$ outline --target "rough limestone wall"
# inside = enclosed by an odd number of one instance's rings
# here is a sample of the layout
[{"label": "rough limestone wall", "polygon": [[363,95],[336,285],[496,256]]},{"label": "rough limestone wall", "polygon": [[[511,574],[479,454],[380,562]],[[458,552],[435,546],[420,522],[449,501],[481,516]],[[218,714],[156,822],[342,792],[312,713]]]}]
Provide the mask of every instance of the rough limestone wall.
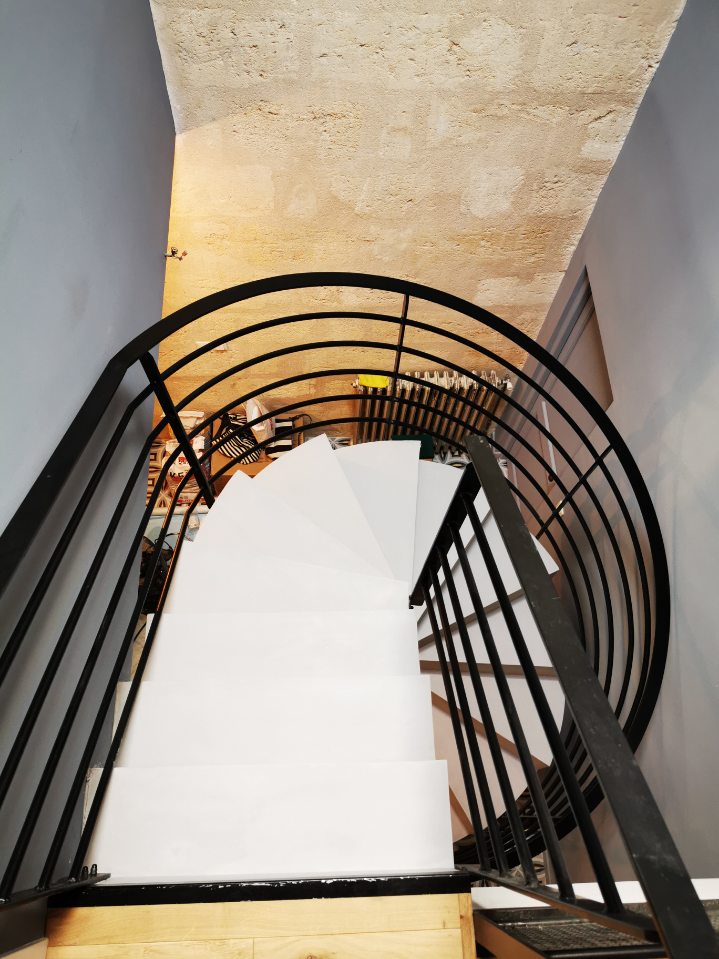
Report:
[{"label": "rough limestone wall", "polygon": [[[680,11],[682,0],[509,2],[420,4],[415,0],[270,5],[262,0],[209,0],[199,8],[194,0],[152,0],[178,131],[170,238],[191,255],[169,269],[164,307],[167,313],[202,295],[248,279],[309,269],[354,270],[402,276],[449,290],[485,306],[532,334],[538,330]],[[163,355],[168,362],[232,322],[243,324],[270,313],[270,306],[230,311],[175,337]],[[201,372],[248,356],[249,341],[175,378],[173,389],[178,395],[196,383]],[[309,338],[314,331],[308,327],[252,339],[253,351]],[[506,346],[472,323],[456,327],[488,346]],[[263,366],[259,382],[287,372],[287,361]],[[293,357],[291,372],[313,369],[317,356]],[[411,314],[448,324],[447,316],[414,307]],[[399,312],[399,299],[358,301]],[[450,351],[472,367],[490,366],[461,351]],[[360,326],[334,323],[331,330],[353,336]],[[427,346],[427,339],[412,335],[408,345]],[[381,328],[382,340],[394,339],[394,330]],[[213,396],[228,398],[232,391],[221,387]],[[292,304],[315,305],[308,297]],[[405,369],[432,364],[408,363]]]}]

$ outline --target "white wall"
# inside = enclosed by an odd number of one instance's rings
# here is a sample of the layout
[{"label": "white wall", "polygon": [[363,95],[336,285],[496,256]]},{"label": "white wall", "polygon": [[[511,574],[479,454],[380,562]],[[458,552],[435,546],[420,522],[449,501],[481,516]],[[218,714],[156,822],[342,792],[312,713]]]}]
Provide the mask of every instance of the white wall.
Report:
[{"label": "white wall", "polygon": [[593,293],[615,400],[607,411],[626,439],[651,491],[665,539],[672,587],[673,622],[668,664],[658,707],[640,752],[640,761],[693,876],[719,876],[719,841],[714,822],[719,791],[719,751],[716,747],[716,729],[719,718],[719,678],[717,584],[719,577],[719,183],[719,5],[713,0],[689,0],[568,269],[539,340],[546,343],[582,270],[586,265]]}]

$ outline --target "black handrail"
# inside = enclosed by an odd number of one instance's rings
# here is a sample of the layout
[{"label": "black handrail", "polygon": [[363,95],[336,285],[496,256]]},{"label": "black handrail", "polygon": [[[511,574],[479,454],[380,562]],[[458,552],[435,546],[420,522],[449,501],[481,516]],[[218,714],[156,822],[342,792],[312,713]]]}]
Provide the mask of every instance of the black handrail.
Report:
[{"label": "black handrail", "polygon": [[[439,651],[444,646],[451,661],[456,660],[455,640],[444,610],[443,590],[437,578],[437,568],[442,567],[468,663],[473,659],[471,644],[462,629],[462,612],[447,555],[450,544],[458,550],[462,572],[482,625],[482,634],[508,716],[516,716],[516,708],[502,671],[493,638],[459,532],[465,518],[469,520],[550,747],[602,894],[603,904],[578,903],[564,871],[563,855],[556,844],[551,853],[559,884],[558,896],[543,884],[535,885],[515,878],[497,857],[490,867],[480,858],[475,874],[576,912],[651,942],[657,930],[668,956],[692,959],[719,955],[717,938],[633,754],[560,601],[489,443],[476,435],[466,437],[471,463],[412,594],[426,603]],[[631,863],[645,893],[655,924],[648,926],[645,916],[624,907],[582,798],[579,783],[545,697],[542,684],[518,624],[492,550],[474,505],[475,490],[481,487],[566,698],[567,705],[624,840]],[[455,726],[461,722],[470,745],[477,736],[472,723],[448,696]],[[473,778],[468,766],[463,772],[468,793],[473,789]],[[486,777],[481,759],[475,759],[474,776]],[[517,850],[525,870],[531,865],[524,850]],[[441,672],[448,692],[452,685],[444,666]],[[443,627],[440,634],[434,612],[436,605]],[[463,680],[455,674],[454,690]]]},{"label": "black handrail", "polygon": [[[569,594],[569,609],[633,749],[640,742],[657,699],[666,656],[669,622],[668,575],[659,527],[647,489],[621,436],[583,386],[532,339],[480,307],[428,287],[396,279],[351,273],[308,273],[257,281],[209,295],[149,328],[112,359],[0,539],[0,595],[12,581],[30,545],[37,540],[61,490],[112,409],[127,373],[140,364],[150,380],[119,414],[44,568],[25,580],[27,598],[0,654],[0,682],[12,680],[24,657],[17,657],[36,618],[46,608],[68,552],[83,536],[88,512],[116,465],[116,452],[145,401],[153,395],[164,414],[141,443],[107,528],[41,678],[0,775],[0,802],[11,803],[18,772],[57,676],[76,641],[78,620],[104,579],[105,559],[114,546],[153,441],[169,426],[180,444],[164,463],[135,532],[123,545],[124,565],[83,662],[75,688],[58,728],[0,881],[0,900],[15,901],[26,893],[15,886],[64,758],[65,747],[96,677],[99,662],[133,573],[136,552],[168,471],[182,451],[200,491],[185,514],[184,524],[200,500],[212,505],[214,483],[233,463],[208,476],[205,468],[220,445],[212,428],[224,412],[259,395],[313,379],[318,395],[283,405],[274,415],[315,407],[324,412],[316,428],[341,424],[367,426],[367,439],[392,437],[400,408],[410,411],[409,429],[457,444],[465,434],[481,434],[517,473],[510,487],[525,509],[535,534],[543,536],[555,555]],[[478,857],[491,872],[520,865],[527,885],[539,886],[530,857],[548,848],[563,896],[569,895],[569,878],[563,870],[559,841],[603,796],[579,728],[569,712],[554,739],[562,760],[538,777],[517,722],[512,730],[527,779],[528,795],[508,803],[511,791],[487,702],[483,700],[478,673],[468,657],[471,686],[477,698],[506,812],[497,817],[486,779],[469,805]],[[35,890],[46,893],[83,878],[83,860],[120,740],[116,735],[105,753],[101,782],[68,877],[56,875],[88,767],[96,751],[120,672],[160,559],[161,546],[187,478],[175,492],[129,621],[122,619],[119,646],[90,729],[82,731],[85,745],[73,774]],[[348,287],[399,294],[397,314],[358,310],[320,310],[275,317],[232,328],[160,371],[150,352],[169,336],[208,313],[273,293],[319,287]],[[395,333],[388,342],[367,338],[329,338],[287,346],[253,356],[243,349],[244,360],[219,371],[178,400],[173,376],[217,346],[266,332],[348,318]],[[186,433],[178,414],[215,387],[267,363],[304,353],[316,368],[242,391]],[[535,359],[531,375],[479,342],[412,316],[414,300],[452,310],[490,330]],[[538,396],[546,400],[576,437],[592,468],[571,456],[530,409]],[[458,373],[476,386],[460,399],[448,389],[399,369],[411,359]],[[514,376],[523,388],[514,395],[442,354],[442,343]],[[365,398],[353,392],[322,391],[323,383],[364,372],[386,376],[391,388]],[[446,606],[429,612],[434,638],[445,634],[451,610],[465,654],[470,646],[458,598],[450,589]],[[564,386],[604,439],[595,442],[546,387],[547,371]],[[552,443],[561,464],[555,468],[517,425],[529,424]],[[470,704],[460,687],[458,663],[449,652],[442,673],[455,680],[457,709],[466,715]],[[472,578],[463,544],[450,529],[445,542],[455,545],[462,573]],[[207,428],[214,433],[210,447],[196,457],[191,440]],[[599,848],[592,852],[609,902],[613,895]],[[552,477],[562,498],[557,505],[538,479],[542,472]],[[322,355],[343,349],[348,364],[324,368]],[[439,555],[432,576],[452,581],[446,555]],[[440,347],[432,351],[413,344],[412,337],[432,333]],[[462,760],[463,768],[476,764],[477,752],[470,742]],[[366,350],[388,355],[389,363],[366,363]],[[335,416],[336,403],[355,404],[351,416]],[[621,518],[629,547],[618,540],[615,515]],[[638,676],[628,651],[636,644],[640,667]],[[599,535],[608,548],[606,561],[596,541]],[[484,633],[483,611],[474,613]],[[159,616],[148,635],[150,649]]]}]

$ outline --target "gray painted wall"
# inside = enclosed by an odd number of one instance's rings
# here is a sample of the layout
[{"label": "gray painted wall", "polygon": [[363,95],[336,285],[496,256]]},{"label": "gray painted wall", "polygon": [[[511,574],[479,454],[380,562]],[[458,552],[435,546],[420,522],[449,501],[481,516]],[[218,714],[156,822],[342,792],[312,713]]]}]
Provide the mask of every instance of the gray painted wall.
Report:
[{"label": "gray painted wall", "polygon": [[[719,566],[719,190],[716,178],[719,167],[719,4],[714,0],[689,0],[571,262],[539,340],[546,343],[584,266],[592,286],[614,398],[608,413],[624,435],[651,491],[665,538],[672,585],[673,625],[667,670],[658,708],[640,751],[640,761],[693,876],[719,875],[719,843],[715,822],[719,784],[719,751],[716,747],[716,729],[719,718],[719,640],[717,606]],[[601,811],[599,816],[621,862],[619,842]]]},{"label": "gray painted wall", "polygon": [[[174,128],[148,0],[0,0],[0,279],[3,343],[0,377],[0,441],[4,467],[0,509],[0,529],[4,528],[110,357],[132,337],[160,318],[174,149]],[[1,699],[0,764],[58,636],[149,426],[151,410],[147,404],[136,416],[103,489],[93,501],[80,538],[65,561],[47,611],[39,617],[16,662]],[[146,480],[141,476],[101,570],[97,587],[83,614],[2,813],[4,826],[0,840],[0,867],[30,797],[125,557],[137,555],[128,548],[143,506]],[[35,881],[49,838],[52,821],[74,769],[136,595],[136,564],[126,593],[110,632],[105,652],[96,669],[88,701],[78,719],[16,889]],[[47,556],[101,447],[98,441],[90,446],[0,606],[0,621],[13,626],[33,575]],[[137,371],[129,374],[108,416],[108,424],[144,382]],[[58,866],[61,875],[70,863],[70,846]]]},{"label": "gray painted wall", "polygon": [[[0,0],[0,281],[3,339],[0,384],[0,448],[14,468],[5,474],[0,499],[0,529],[4,527],[110,357],[134,335],[160,318],[174,144],[174,128],[148,0]],[[20,422],[11,421],[8,410],[21,414]]]}]

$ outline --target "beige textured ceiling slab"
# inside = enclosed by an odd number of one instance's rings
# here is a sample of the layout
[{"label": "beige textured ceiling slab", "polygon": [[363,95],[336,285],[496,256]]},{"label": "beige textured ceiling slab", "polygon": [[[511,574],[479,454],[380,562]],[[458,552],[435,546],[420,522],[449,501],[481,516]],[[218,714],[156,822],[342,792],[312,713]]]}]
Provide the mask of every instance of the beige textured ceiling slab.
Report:
[{"label": "beige textured ceiling slab", "polygon": [[[165,307],[167,313],[207,293],[250,279],[303,270],[355,270],[409,278],[453,292],[490,309],[533,336],[538,329],[680,13],[682,0],[535,0],[489,0],[483,3],[333,0],[269,2],[265,0],[151,0],[178,131],[169,242],[190,252],[182,263],[168,262]],[[233,324],[244,326],[267,314],[268,306],[246,304],[201,321],[172,338],[163,352],[164,365]],[[462,330],[491,348],[507,348],[482,327]],[[331,296],[302,296],[287,309],[331,303]],[[237,341],[220,362],[231,365],[247,354],[246,345]],[[294,341],[285,330],[263,336],[266,348]],[[378,296],[375,307],[399,311],[399,299]],[[356,302],[367,308],[367,294],[342,298],[345,309]],[[268,372],[288,375],[286,361],[267,365]],[[187,385],[198,374],[189,369],[176,379]],[[433,310],[416,308],[422,319],[433,319]],[[312,367],[306,356],[297,368]],[[308,328],[290,336],[315,334]]]}]

